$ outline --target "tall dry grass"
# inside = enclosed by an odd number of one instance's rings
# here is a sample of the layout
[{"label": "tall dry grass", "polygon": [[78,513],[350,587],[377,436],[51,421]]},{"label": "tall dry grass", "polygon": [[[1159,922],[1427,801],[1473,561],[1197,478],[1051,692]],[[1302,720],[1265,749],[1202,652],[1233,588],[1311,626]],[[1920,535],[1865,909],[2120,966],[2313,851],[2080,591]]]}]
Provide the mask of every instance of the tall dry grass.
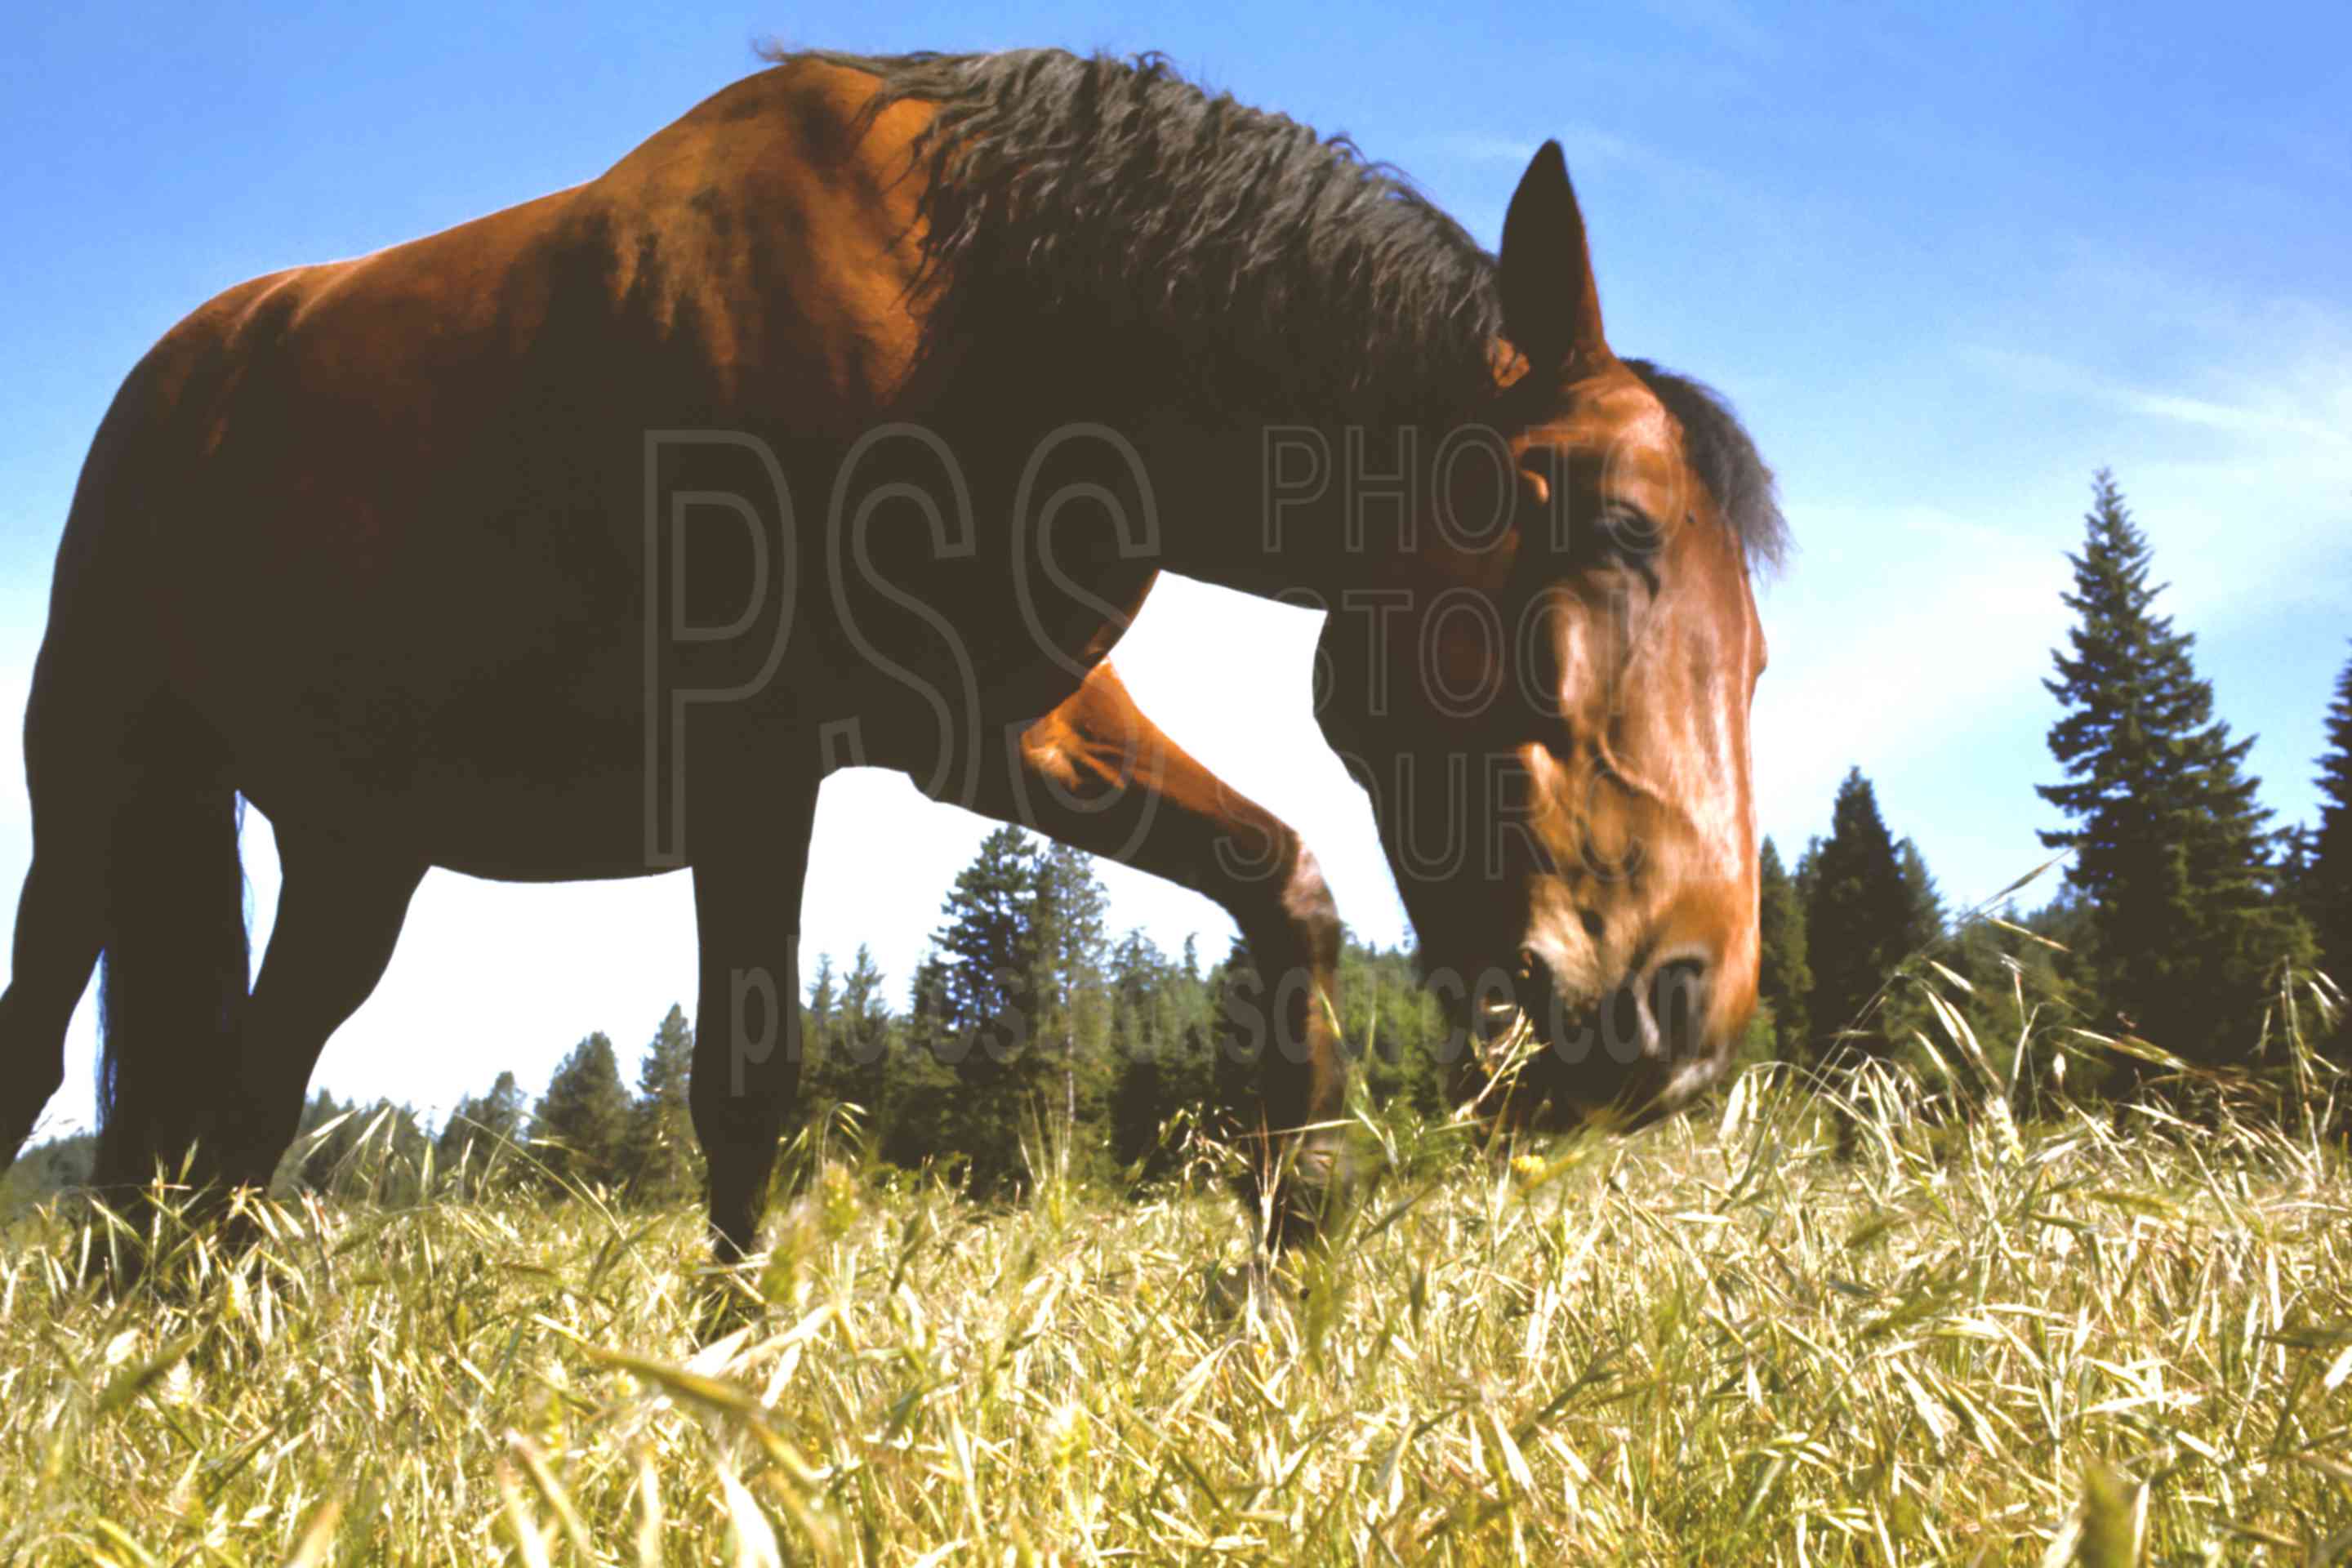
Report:
[{"label": "tall dry grass", "polygon": [[[2142,1048],[2021,1021],[2008,1077],[1952,1009],[1924,1075],[1873,1067],[1816,1085],[1773,1068],[1749,1072],[1707,1110],[1640,1133],[1457,1158],[1463,1129],[1363,1117],[1370,1194],[1328,1249],[1294,1257],[1253,1289],[1244,1223],[1207,1180],[1135,1204],[1075,1186],[1044,1148],[1031,1201],[993,1210],[864,1165],[851,1139],[803,1140],[770,1260],[737,1283],[740,1326],[707,1344],[701,1232],[693,1215],[628,1214],[586,1193],[550,1206],[476,1171],[429,1173],[422,1205],[249,1203],[258,1242],[238,1252],[175,1223],[168,1193],[142,1237],[86,1205],[51,1205],[10,1230],[0,1258],[0,1561],[132,1564],[988,1563],[2336,1563],[2352,1553],[2352,1184],[2328,1070],[2305,1046],[2317,991],[2287,993],[2273,1024],[2280,1070],[2206,1082],[2116,1112],[2029,1093],[2068,1053]],[[128,1247],[157,1252],[137,1286],[111,1294],[105,1255]]]}]

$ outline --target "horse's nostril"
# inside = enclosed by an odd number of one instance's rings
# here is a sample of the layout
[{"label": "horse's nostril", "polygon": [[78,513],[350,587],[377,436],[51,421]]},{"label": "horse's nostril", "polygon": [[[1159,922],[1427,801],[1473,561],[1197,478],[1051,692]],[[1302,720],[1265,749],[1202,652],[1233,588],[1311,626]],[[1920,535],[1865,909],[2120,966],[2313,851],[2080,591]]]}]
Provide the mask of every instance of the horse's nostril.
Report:
[{"label": "horse's nostril", "polygon": [[1659,1040],[1669,1060],[1696,1054],[1704,1032],[1708,1007],[1707,966],[1698,959],[1678,958],[1661,963],[1653,975],[1650,990],[1650,1010],[1657,1027]]},{"label": "horse's nostril", "polygon": [[1623,1066],[1654,1054],[1656,1037],[1638,991],[1633,985],[1621,985],[1611,995],[1602,1016],[1603,1044],[1611,1059]]}]

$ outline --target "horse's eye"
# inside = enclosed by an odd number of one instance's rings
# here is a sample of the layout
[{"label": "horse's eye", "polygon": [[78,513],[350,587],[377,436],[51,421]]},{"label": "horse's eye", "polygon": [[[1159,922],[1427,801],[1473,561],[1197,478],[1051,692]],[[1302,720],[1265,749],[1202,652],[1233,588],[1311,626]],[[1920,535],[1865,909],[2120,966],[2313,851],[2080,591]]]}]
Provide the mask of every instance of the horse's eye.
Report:
[{"label": "horse's eye", "polygon": [[1628,559],[1647,559],[1656,556],[1664,547],[1664,532],[1643,510],[1628,502],[1613,502],[1604,508],[1600,518],[1600,536],[1609,549]]},{"label": "horse's eye", "polygon": [[1629,503],[1616,502],[1604,507],[1594,532],[1593,554],[1640,577],[1653,598],[1660,593],[1661,584],[1657,567],[1665,542],[1663,532],[1644,510]]}]

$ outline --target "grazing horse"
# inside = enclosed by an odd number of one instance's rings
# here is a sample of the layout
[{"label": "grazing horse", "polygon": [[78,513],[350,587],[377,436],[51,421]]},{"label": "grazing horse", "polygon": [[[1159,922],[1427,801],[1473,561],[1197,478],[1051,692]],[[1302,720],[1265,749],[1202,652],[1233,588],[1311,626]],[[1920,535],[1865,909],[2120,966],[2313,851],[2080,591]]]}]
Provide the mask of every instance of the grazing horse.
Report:
[{"label": "grazing horse", "polygon": [[[65,1026],[103,953],[98,1182],[135,1183],[193,1150],[202,1180],[264,1182],[290,1139],[321,1047],[375,986],[427,868],[520,881],[690,873],[701,957],[691,1105],[720,1258],[751,1248],[799,1072],[792,1019],[801,890],[820,780],[846,764],[901,769],[929,794],[1195,888],[1232,912],[1274,994],[1262,1095],[1277,1234],[1293,1234],[1333,1174],[1346,1064],[1328,1009],[1340,931],[1318,866],[1293,829],[1225,786],[1138,712],[1105,658],[1162,569],[1323,608],[1318,720],[1368,795],[1435,985],[1469,1039],[1535,1041],[1516,1090],[1529,1120],[1668,1108],[1714,1079],[1756,994],[1758,900],[1748,715],[1765,655],[1748,573],[1781,539],[1768,469],[1706,390],[1608,348],[1579,206],[1556,143],[1536,153],[1511,201],[1500,258],[1352,145],[1187,85],[1163,64],[1026,51],[972,57],[776,56],[585,184],[370,256],[274,273],[230,289],[174,327],[130,374],[93,440],[64,533],[25,732],[36,840],[0,1020],[0,1147],[12,1156],[61,1079]],[[284,865],[278,919],[250,992],[236,838],[241,796],[268,812]]]}]

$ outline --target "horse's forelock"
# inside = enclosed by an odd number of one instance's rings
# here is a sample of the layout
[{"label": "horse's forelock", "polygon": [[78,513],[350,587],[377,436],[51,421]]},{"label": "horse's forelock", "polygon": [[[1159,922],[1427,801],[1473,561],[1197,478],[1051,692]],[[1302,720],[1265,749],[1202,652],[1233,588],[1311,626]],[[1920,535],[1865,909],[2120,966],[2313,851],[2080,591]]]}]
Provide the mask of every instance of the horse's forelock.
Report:
[{"label": "horse's forelock", "polygon": [[1725,397],[1708,385],[1642,359],[1623,361],[1674,416],[1684,431],[1685,458],[1702,480],[1727,524],[1739,538],[1752,565],[1775,569],[1784,563],[1790,548],[1789,529],[1779,502],[1775,476]]}]

